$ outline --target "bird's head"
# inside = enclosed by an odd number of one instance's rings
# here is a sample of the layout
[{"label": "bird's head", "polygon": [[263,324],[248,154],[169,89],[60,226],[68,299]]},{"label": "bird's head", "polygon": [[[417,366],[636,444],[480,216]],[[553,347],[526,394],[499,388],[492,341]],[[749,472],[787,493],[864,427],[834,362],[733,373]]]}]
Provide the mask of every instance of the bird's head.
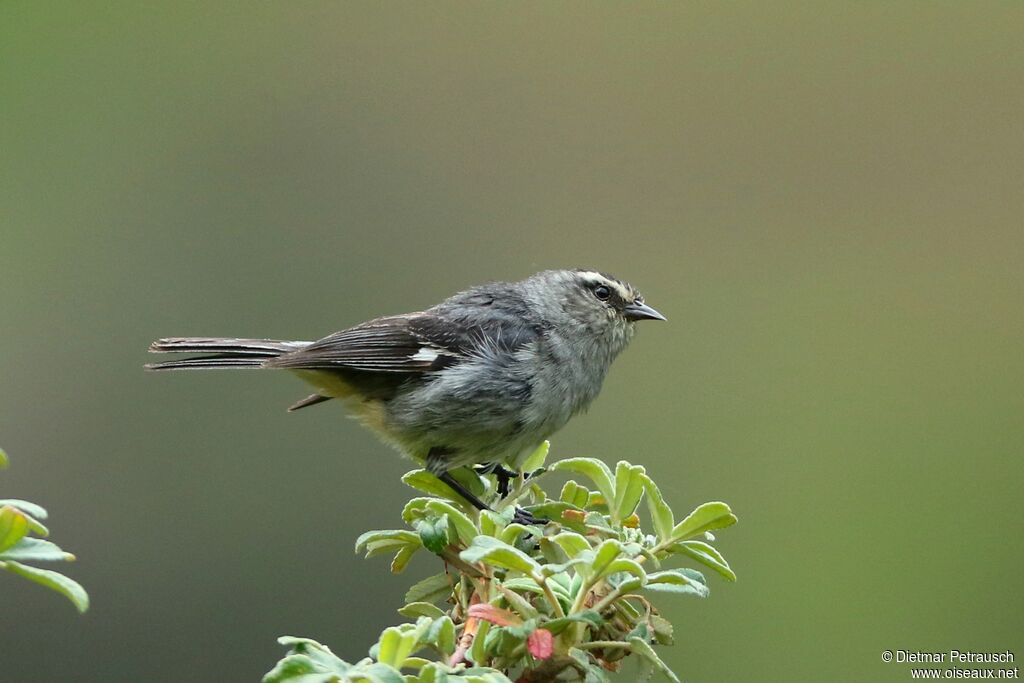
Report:
[{"label": "bird's head", "polygon": [[667,320],[661,313],[646,304],[642,295],[631,285],[612,276],[597,271],[584,269],[545,271],[534,276],[535,286],[531,288],[545,299],[545,307],[555,315],[563,315],[563,322],[584,329],[594,336],[607,338],[614,346],[624,346],[632,336],[635,322],[642,320]]}]

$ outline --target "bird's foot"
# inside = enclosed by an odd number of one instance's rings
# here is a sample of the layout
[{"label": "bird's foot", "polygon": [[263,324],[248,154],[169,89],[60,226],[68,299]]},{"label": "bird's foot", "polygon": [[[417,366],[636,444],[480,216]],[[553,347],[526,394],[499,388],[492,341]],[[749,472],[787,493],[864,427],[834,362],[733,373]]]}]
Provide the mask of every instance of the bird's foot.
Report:
[{"label": "bird's foot", "polygon": [[511,491],[510,482],[520,475],[516,472],[506,468],[498,464],[487,464],[476,467],[478,473],[485,474],[489,473],[494,475],[496,480],[496,491],[500,498],[504,499]]},{"label": "bird's foot", "polygon": [[533,515],[532,513],[523,508],[516,507],[512,520],[512,522],[528,526],[541,525],[546,524],[549,520]]}]

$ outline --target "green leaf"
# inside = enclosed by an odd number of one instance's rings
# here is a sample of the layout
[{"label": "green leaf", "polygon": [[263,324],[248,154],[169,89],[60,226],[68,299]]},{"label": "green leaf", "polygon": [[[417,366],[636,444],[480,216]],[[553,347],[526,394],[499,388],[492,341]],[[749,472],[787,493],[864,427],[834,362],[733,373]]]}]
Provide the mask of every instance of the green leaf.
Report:
[{"label": "green leaf", "polygon": [[615,498],[611,508],[615,520],[624,520],[632,514],[637,506],[644,492],[645,469],[638,465],[632,465],[625,461],[619,461],[616,466],[615,481]]},{"label": "green leaf", "polygon": [[[480,532],[484,535],[497,537],[502,529],[510,522],[510,516],[507,520],[502,514],[489,510],[484,510],[479,513],[479,526]],[[514,512],[510,507],[508,511],[510,515]]]},{"label": "green leaf", "polygon": [[736,575],[719,551],[709,544],[694,540],[677,543],[670,547],[668,551],[686,555],[692,558],[714,570],[730,581],[736,581]]},{"label": "green leaf", "polygon": [[0,499],[0,507],[9,505],[19,509],[23,512],[39,520],[43,520],[47,519],[48,515],[47,511],[42,507],[34,503],[28,501],[17,499]]},{"label": "green leaf", "polygon": [[590,492],[586,487],[580,486],[575,480],[568,480],[563,486],[559,498],[559,500],[580,509],[584,508],[588,503],[590,496]]},{"label": "green leaf", "polygon": [[359,536],[355,544],[355,551],[357,554],[361,552],[371,544],[386,541],[392,542],[397,545],[413,544],[417,546],[420,542],[419,536],[410,530],[404,530],[378,530],[366,532]]},{"label": "green leaf", "polygon": [[337,673],[323,671],[311,658],[303,654],[293,654],[285,657],[278,662],[273,669],[263,677],[262,683],[337,683],[340,679]]},{"label": "green leaf", "polygon": [[449,657],[454,653],[456,645],[456,630],[453,621],[446,615],[442,615],[431,623],[430,627],[424,637],[424,641],[434,644],[440,652]]},{"label": "green leaf", "polygon": [[476,524],[471,520],[469,516],[449,503],[441,500],[432,500],[427,503],[427,508],[432,512],[439,515],[447,515],[449,521],[452,525],[457,536],[466,546],[479,534]]},{"label": "green leaf", "polygon": [[337,657],[327,646],[308,638],[289,636],[281,636],[276,640],[279,644],[291,647],[290,654],[306,654],[310,659],[323,667],[327,670],[336,671],[343,673],[354,666]]},{"label": "green leaf", "polygon": [[376,659],[381,663],[396,669],[400,667],[405,660],[416,648],[420,638],[430,626],[431,620],[422,618],[416,625],[405,625],[398,627],[388,627],[382,633],[378,641]]},{"label": "green leaf", "polygon": [[549,538],[551,541],[559,545],[566,553],[570,558],[575,557],[584,552],[591,550],[591,544],[583,535],[572,532],[561,532]]},{"label": "green leaf", "polygon": [[16,561],[4,560],[3,567],[9,571],[53,590],[67,597],[82,614],[89,608],[89,598],[83,587],[75,581],[55,571],[40,569],[22,564]]},{"label": "green leaf", "polygon": [[487,651],[486,644],[487,636],[491,629],[491,623],[485,620],[481,620],[468,654],[472,662],[479,666],[484,665],[487,660]]},{"label": "green leaf", "polygon": [[564,617],[553,619],[542,624],[543,628],[556,635],[564,631],[567,626],[573,623],[584,623],[597,629],[601,628],[605,623],[602,617],[595,610],[584,610]]},{"label": "green leaf", "polygon": [[29,525],[27,518],[21,511],[11,506],[5,506],[0,509],[0,553],[13,546],[17,543],[28,533]]},{"label": "green leaf", "polygon": [[393,574],[397,574],[401,573],[405,570],[415,553],[419,550],[420,546],[410,544],[401,548],[394,556],[391,563],[390,569]]},{"label": "green leaf", "polygon": [[539,612],[523,597],[514,591],[503,585],[497,582],[496,587],[502,595],[509,607],[519,615],[524,620],[533,619],[539,617]]},{"label": "green leaf", "polygon": [[584,683],[609,683],[609,679],[606,672],[595,660],[590,654],[578,648],[571,648],[568,653],[577,663],[577,669],[585,672]]},{"label": "green leaf", "polygon": [[593,562],[590,569],[593,576],[601,576],[606,575],[609,565],[622,554],[622,545],[619,541],[612,539],[607,539],[596,549]]},{"label": "green leaf", "polygon": [[629,639],[630,650],[635,654],[643,658],[649,662],[672,683],[681,683],[680,679],[667,666],[660,658],[649,644],[640,638],[634,637]]},{"label": "green leaf", "polygon": [[13,560],[21,562],[56,561],[72,561],[76,558],[70,553],[63,552],[56,544],[45,540],[28,537],[24,537],[13,546],[4,551],[0,551],[0,560],[6,561]]},{"label": "green leaf", "polygon": [[532,577],[539,577],[541,568],[537,562],[521,551],[497,539],[484,536],[477,536],[469,547],[460,553],[460,558],[464,561],[472,563],[479,562],[493,566],[519,571]]},{"label": "green leaf", "polygon": [[675,525],[674,516],[672,510],[665,502],[660,490],[651,478],[645,475],[643,479],[647,496],[646,501],[658,539],[663,542],[671,538],[673,529]]},{"label": "green leaf", "polygon": [[465,511],[472,509],[462,496],[449,486],[425,469],[410,471],[402,477],[402,481],[409,486],[425,493],[452,501]]},{"label": "green leaf", "polygon": [[550,442],[546,440],[539,446],[538,446],[524,462],[521,468],[523,472],[529,473],[539,469],[544,465],[550,449]]},{"label": "green leaf", "polygon": [[656,614],[652,614],[649,618],[653,629],[655,638],[660,645],[672,645],[674,641],[674,629],[672,624],[666,619]]},{"label": "green leaf", "polygon": [[737,519],[727,504],[720,502],[708,502],[699,506],[672,530],[671,538],[678,541],[692,538],[705,532],[730,526],[736,523]]},{"label": "green leaf", "polygon": [[398,613],[409,618],[424,617],[428,617],[434,619],[445,616],[445,612],[431,603],[425,602],[414,602],[406,605],[398,610]]},{"label": "green leaf", "polygon": [[3,449],[0,449],[0,469],[4,469],[8,467],[9,461],[7,456]]},{"label": "green leaf", "polygon": [[440,600],[448,598],[452,592],[453,579],[447,573],[441,573],[426,578],[413,585],[407,592],[404,599],[406,603],[423,602],[435,603]]},{"label": "green leaf", "polygon": [[436,554],[441,554],[449,544],[449,523],[447,515],[442,515],[441,517],[432,519],[428,518],[421,519],[416,521],[414,526],[418,533],[424,547]]},{"label": "green leaf", "polygon": [[605,463],[599,460],[591,458],[571,458],[556,462],[550,469],[556,470],[576,472],[588,477],[595,483],[604,498],[610,504],[615,498],[615,492],[613,484],[611,471]]},{"label": "green leaf", "polygon": [[514,544],[522,535],[535,536],[539,536],[543,534],[539,527],[533,527],[524,525],[517,523],[511,523],[505,527],[499,535],[498,540],[508,544]]},{"label": "green leaf", "polygon": [[368,683],[405,683],[405,679],[397,669],[382,663],[375,663],[358,669],[349,673],[349,677],[353,682],[358,681],[365,681]]},{"label": "green leaf", "polygon": [[693,570],[672,569],[648,574],[646,588],[648,590],[692,595],[704,598],[710,593],[703,576]]}]

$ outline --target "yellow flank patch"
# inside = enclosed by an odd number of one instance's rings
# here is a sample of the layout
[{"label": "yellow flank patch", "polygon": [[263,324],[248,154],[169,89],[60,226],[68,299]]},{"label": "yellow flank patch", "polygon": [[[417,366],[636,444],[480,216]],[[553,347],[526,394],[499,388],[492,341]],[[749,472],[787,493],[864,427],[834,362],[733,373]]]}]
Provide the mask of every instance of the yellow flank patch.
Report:
[{"label": "yellow flank patch", "polygon": [[320,394],[340,399],[349,399],[356,395],[355,389],[338,374],[314,370],[293,370],[294,373],[308,383],[314,386]]},{"label": "yellow flank patch", "polygon": [[362,399],[353,386],[336,373],[313,370],[294,370],[295,374],[315,387],[319,393],[338,399],[342,399],[351,414],[367,427],[375,431],[388,442],[393,442],[393,438],[388,433],[385,423],[385,413],[383,401],[368,399]]}]

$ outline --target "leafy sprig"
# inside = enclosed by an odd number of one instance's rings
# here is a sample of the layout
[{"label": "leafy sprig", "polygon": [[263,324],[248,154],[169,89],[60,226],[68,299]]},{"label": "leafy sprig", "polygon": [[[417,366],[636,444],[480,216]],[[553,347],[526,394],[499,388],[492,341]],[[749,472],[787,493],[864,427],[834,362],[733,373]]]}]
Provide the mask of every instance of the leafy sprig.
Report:
[{"label": "leafy sprig", "polygon": [[[25,562],[73,561],[75,556],[62,550],[55,544],[44,539],[49,535],[49,530],[42,523],[48,516],[47,511],[37,504],[17,499],[0,499],[0,568],[56,591],[69,599],[81,613],[88,609],[89,599],[83,587],[75,581],[56,571],[38,568]],[[8,459],[5,453],[0,449],[0,470],[7,467]]]},{"label": "leafy sprig", "polygon": [[[356,542],[356,551],[368,556],[391,555],[391,571],[401,573],[414,555],[423,549],[443,559],[445,570],[412,586],[399,613],[415,621],[386,629],[365,659],[352,665],[340,659],[326,647],[308,639],[281,638],[292,649],[264,679],[264,683],[316,683],[368,681],[372,683],[486,683],[562,681],[606,683],[628,654],[640,659],[644,680],[657,671],[670,681],[679,681],[652,646],[672,644],[673,628],[653,603],[665,593],[705,598],[710,591],[703,573],[691,567],[666,566],[680,558],[705,566],[731,582],[737,577],[720,552],[711,545],[711,532],[733,525],[737,520],[726,503],[712,502],[700,505],[678,522],[658,487],[642,467],[621,460],[613,470],[595,458],[570,458],[543,469],[549,446],[545,443],[526,463],[533,473],[514,481],[511,493],[491,511],[476,512],[446,485],[422,469],[408,473],[403,481],[427,495],[410,500],[401,515],[408,528],[365,532]],[[549,498],[537,481],[551,470],[581,475],[586,481],[567,480],[557,498]],[[489,478],[465,471],[459,481],[485,496],[494,488]],[[542,526],[528,526],[512,521],[516,504],[548,522]],[[645,499],[652,533],[644,530],[636,510]]]}]

